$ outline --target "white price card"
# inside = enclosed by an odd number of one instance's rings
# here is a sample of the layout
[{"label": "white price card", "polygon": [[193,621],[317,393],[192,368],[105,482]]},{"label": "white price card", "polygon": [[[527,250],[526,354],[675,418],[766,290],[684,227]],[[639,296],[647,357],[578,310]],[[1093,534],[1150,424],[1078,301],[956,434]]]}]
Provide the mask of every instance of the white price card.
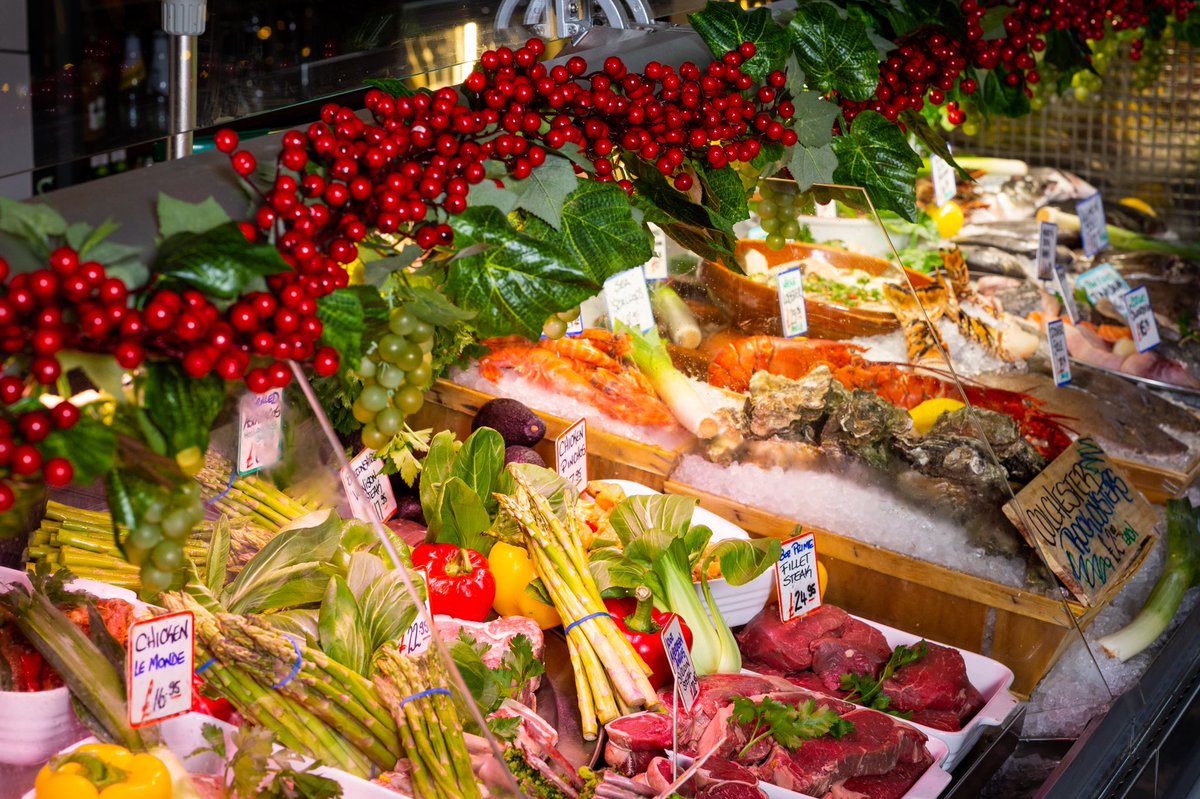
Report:
[{"label": "white price card", "polygon": [[957,193],[957,179],[953,167],[937,154],[931,154],[930,163],[934,193],[936,206],[941,207],[953,200]]},{"label": "white price card", "polygon": [[696,702],[699,693],[697,674],[681,626],[679,618],[675,616],[661,633],[663,644],[675,681],[676,689],[686,711],[690,713]]},{"label": "white price card", "polygon": [[1079,317],[1077,304],[1073,292],[1066,275],[1065,266],[1061,264],[1056,264],[1054,268],[1054,283],[1072,324],[1076,323]]},{"label": "white price card", "polygon": [[[419,613],[405,632],[401,639],[400,650],[404,654],[414,656],[422,654],[429,650],[433,637],[433,633],[429,625]],[[425,589],[425,599],[424,604],[427,615],[432,619],[432,615],[428,595],[428,581],[424,573],[417,571],[408,571],[415,589],[422,585]]]},{"label": "white price card", "polygon": [[578,337],[583,333],[584,329],[582,314],[572,321],[567,323],[566,334],[569,337]]},{"label": "white price card", "polygon": [[1080,223],[1080,234],[1085,255],[1090,258],[1095,256],[1109,246],[1109,240],[1106,221],[1101,194],[1098,192],[1080,201],[1075,205]]},{"label": "white price card", "polygon": [[390,481],[386,476],[381,476],[383,465],[372,449],[366,448],[350,461],[350,471],[342,470],[341,479],[350,501],[351,510],[356,518],[366,520],[370,519],[370,509],[363,507],[353,487],[355,480],[379,516],[380,520],[385,522],[396,513],[398,506]]},{"label": "white price card", "polygon": [[576,486],[581,492],[586,488],[588,481],[588,455],[586,418],[581,418],[554,439],[555,451],[555,468],[560,477]]},{"label": "white price card", "polygon": [[798,266],[781,273],[777,277],[777,287],[783,333],[785,338],[792,338],[804,335],[808,330],[802,271]]},{"label": "white price card", "polygon": [[159,722],[192,710],[194,696],[192,682],[194,671],[194,616],[190,610],[136,622],[129,627],[126,653],[128,718],[130,726],[135,728]]},{"label": "white price card", "polygon": [[783,622],[805,615],[821,607],[822,600],[818,574],[815,538],[812,533],[806,533],[783,542],[780,558],[776,565],[776,583],[780,617]]},{"label": "white price card", "polygon": [[614,331],[618,321],[639,332],[646,333],[655,327],[655,322],[646,280],[642,267],[636,267],[609,278],[604,285],[604,294],[610,326]]},{"label": "white price card", "polygon": [[1124,294],[1128,322],[1138,353],[1144,353],[1157,346],[1161,341],[1159,332],[1146,287],[1141,286]]},{"label": "white price card", "polygon": [[239,427],[237,471],[241,474],[250,474],[274,465],[282,458],[283,444],[282,411],[283,407],[283,389],[276,388],[262,394],[246,393],[239,401]]},{"label": "white price card", "polygon": [[669,279],[669,263],[667,249],[667,237],[664,230],[650,222],[648,226],[653,236],[653,255],[642,267],[646,281],[660,281]]},{"label": "white price card", "polygon": [[1060,318],[1047,321],[1046,330],[1050,352],[1053,375],[1056,386],[1063,386],[1069,384],[1072,380],[1068,346],[1066,340],[1064,323]]},{"label": "white price card", "polygon": [[1056,262],[1058,228],[1056,224],[1048,222],[1041,222],[1039,226],[1039,238],[1037,254],[1037,273],[1040,280],[1047,281],[1051,279]]},{"label": "white price card", "polygon": [[1121,314],[1125,314],[1125,298],[1130,290],[1130,286],[1111,264],[1106,263],[1095,267],[1078,276],[1075,281],[1076,287],[1084,290],[1090,303],[1096,305],[1103,299],[1108,299]]}]

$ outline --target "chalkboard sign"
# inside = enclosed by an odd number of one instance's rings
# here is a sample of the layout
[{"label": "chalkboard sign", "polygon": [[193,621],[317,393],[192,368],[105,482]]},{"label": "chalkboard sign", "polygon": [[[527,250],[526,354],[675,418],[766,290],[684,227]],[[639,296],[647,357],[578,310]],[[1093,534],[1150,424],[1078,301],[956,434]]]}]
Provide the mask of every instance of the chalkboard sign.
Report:
[{"label": "chalkboard sign", "polygon": [[1042,553],[1053,571],[1082,604],[1089,606],[1103,604],[1136,564],[1142,551],[1154,540],[1157,515],[1150,505],[1109,459],[1094,440],[1082,437],[1004,506],[1004,512],[1030,543]]}]

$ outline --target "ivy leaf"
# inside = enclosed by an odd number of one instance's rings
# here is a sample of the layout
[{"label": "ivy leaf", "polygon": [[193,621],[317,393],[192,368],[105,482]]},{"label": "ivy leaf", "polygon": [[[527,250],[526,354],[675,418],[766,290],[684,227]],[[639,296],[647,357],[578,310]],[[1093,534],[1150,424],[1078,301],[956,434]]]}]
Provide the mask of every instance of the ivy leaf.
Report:
[{"label": "ivy leaf", "polygon": [[199,203],[193,203],[176,199],[160,192],[157,204],[157,214],[159,222],[159,232],[164,240],[179,233],[203,233],[230,221],[230,217],[216,201],[210,197]]},{"label": "ivy leaf", "polygon": [[600,284],[580,268],[562,248],[516,231],[502,212],[492,207],[474,207],[452,219],[457,246],[472,253],[451,261],[446,286],[449,298],[458,305],[477,312],[474,324],[482,338],[517,333],[536,339],[548,315],[574,307],[600,290]]},{"label": "ivy leaf", "polygon": [[716,261],[733,258],[734,236],[731,223],[713,210],[692,202],[682,193],[675,189],[653,165],[640,158],[632,158],[625,164],[634,177],[637,192],[635,196],[636,207],[644,212],[646,221],[659,225],[674,241],[702,258]]},{"label": "ivy leaf", "polygon": [[391,279],[395,272],[401,271],[409,267],[425,251],[414,244],[407,244],[397,254],[368,261],[364,261],[364,281],[369,284],[380,288],[384,287]]},{"label": "ivy leaf", "polygon": [[255,279],[283,272],[289,269],[275,248],[268,244],[252,244],[246,241],[237,223],[229,222],[202,233],[186,232],[178,233],[163,241],[159,248],[154,269],[164,277],[178,280],[200,291],[221,299],[235,300]]},{"label": "ivy leaf", "polygon": [[393,97],[406,97],[415,95],[417,93],[408,87],[403,80],[390,78],[381,78],[377,79],[368,79],[363,81],[364,85],[377,89]]},{"label": "ivy leaf", "polygon": [[833,173],[833,182],[863,187],[877,210],[890,209],[909,221],[916,220],[915,188],[916,172],[923,163],[908,144],[899,127],[874,111],[864,111],[856,117],[849,133],[834,139],[833,149],[839,163]]},{"label": "ivy leaf", "polygon": [[62,457],[70,461],[75,471],[73,483],[78,486],[85,487],[112,470],[116,444],[116,437],[113,428],[103,422],[87,409],[83,409],[78,422],[70,428],[52,431],[43,441],[40,447],[45,458]]},{"label": "ivy leaf", "polygon": [[652,257],[653,252],[643,226],[633,217],[633,206],[623,190],[614,184],[589,180],[581,182],[568,198],[562,210],[562,227],[560,235],[547,225],[526,224],[525,232],[548,243],[560,245],[574,257],[579,268],[599,285],[613,275],[645,263]]},{"label": "ivy leaf", "polygon": [[831,145],[811,147],[798,143],[793,147],[788,163],[788,168],[798,185],[800,191],[805,191],[815,184],[821,183],[825,184],[833,182],[839,160]]},{"label": "ivy leaf", "polygon": [[1029,98],[1025,93],[1023,85],[1019,84],[1014,87],[1006,85],[1005,78],[1008,73],[1002,66],[998,66],[994,71],[989,72],[983,84],[983,103],[989,112],[1012,118],[1017,118],[1028,115],[1031,109]]},{"label": "ivy leaf", "polygon": [[468,198],[468,207],[492,206],[506,215],[515,210],[526,210],[537,216],[556,230],[561,230],[563,208],[569,195],[577,188],[579,181],[569,160],[557,154],[548,154],[545,162],[522,181],[508,176],[503,188],[497,187],[493,181],[486,179],[472,188]]},{"label": "ivy leaf", "polygon": [[709,0],[704,9],[688,16],[689,23],[705,42],[715,57],[719,58],[729,51],[736,50],[742,42],[753,42],[757,48],[756,55],[742,63],[741,70],[761,82],[769,73],[782,68],[788,52],[788,41],[786,33],[774,20],[770,11],[766,7],[744,12],[736,3]]},{"label": "ivy leaf", "polygon": [[868,37],[866,28],[860,20],[840,17],[835,6],[823,3],[809,3],[799,7],[788,28],[794,52],[800,65],[805,71],[809,85],[823,92],[836,91],[841,97],[862,102],[870,98],[879,82],[879,53]]},{"label": "ivy leaf", "polygon": [[809,147],[822,147],[830,143],[833,137],[833,124],[841,112],[838,106],[822,98],[816,92],[804,92],[792,98],[796,109],[794,130],[799,144]]},{"label": "ivy leaf", "polygon": [[339,371],[344,372],[349,369],[357,367],[362,355],[362,335],[364,324],[364,311],[360,296],[351,288],[341,288],[317,300],[317,315],[323,326],[320,342],[337,350],[341,357]]},{"label": "ivy leaf", "polygon": [[724,219],[734,223],[747,219],[749,215],[746,192],[734,169],[729,168],[715,169],[704,163],[696,162],[697,173],[704,190],[705,205],[711,208]]}]

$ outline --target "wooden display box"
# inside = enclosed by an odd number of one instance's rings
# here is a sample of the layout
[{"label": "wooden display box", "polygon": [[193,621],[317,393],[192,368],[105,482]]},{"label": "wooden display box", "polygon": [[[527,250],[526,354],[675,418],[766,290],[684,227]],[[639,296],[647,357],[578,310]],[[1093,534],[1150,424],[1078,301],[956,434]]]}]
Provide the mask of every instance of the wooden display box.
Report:
[{"label": "wooden display box", "polygon": [[[829,585],[825,600],[859,616],[996,659],[1014,671],[1013,692],[1025,698],[1105,605],[1092,608],[1004,585],[883,549],[826,530],[804,527],[815,532],[818,556],[829,572]],[[755,534],[785,539],[793,535],[797,522],[669,480],[665,484],[667,492],[696,497],[702,506]]]},{"label": "wooden display box", "polygon": [[[605,432],[589,425],[588,434],[588,471],[590,479],[624,479],[638,482],[660,491],[680,455],[689,448],[690,444],[671,450],[637,442]],[[479,408],[494,396],[460,386],[445,380],[438,380],[427,394],[425,403],[419,412],[408,421],[413,429],[432,428],[436,431],[449,429],[462,439],[470,434],[472,421]],[[552,469],[554,462],[554,437],[560,434],[575,421],[539,412],[534,408],[534,412],[545,421],[547,428],[546,439],[535,448]]]},{"label": "wooden display box", "polygon": [[1110,460],[1119,466],[1132,483],[1151,504],[1165,504],[1167,500],[1183,497],[1200,476],[1200,454],[1195,458],[1185,471],[1169,470],[1149,464],[1125,460],[1109,455]]}]

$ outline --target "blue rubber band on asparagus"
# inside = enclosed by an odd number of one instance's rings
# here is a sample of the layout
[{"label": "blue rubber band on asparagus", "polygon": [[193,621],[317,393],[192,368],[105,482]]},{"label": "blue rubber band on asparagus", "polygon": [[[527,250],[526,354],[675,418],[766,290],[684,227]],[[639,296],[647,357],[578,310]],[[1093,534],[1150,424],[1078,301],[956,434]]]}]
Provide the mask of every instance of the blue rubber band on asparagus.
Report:
[{"label": "blue rubber band on asparagus", "polygon": [[431,688],[413,695],[405,698],[400,701],[400,708],[410,702],[419,699],[437,695],[443,695],[451,698],[453,695],[447,688]]},{"label": "blue rubber band on asparagus", "polygon": [[570,632],[575,627],[589,620],[604,617],[611,618],[611,614],[604,612],[598,612],[583,617],[573,622],[566,627],[564,634]]},{"label": "blue rubber band on asparagus", "polygon": [[206,506],[214,504],[231,492],[237,471],[236,466],[231,468],[231,472],[227,486],[221,493],[204,503]]},{"label": "blue rubber band on asparagus", "polygon": [[301,667],[303,660],[299,647],[295,639],[289,636],[288,640],[292,643],[296,656],[296,660],[290,672],[284,679],[272,686],[273,689],[278,690],[288,685],[297,675]]},{"label": "blue rubber band on asparagus", "polygon": [[215,657],[211,657],[210,659],[199,667],[195,669],[195,673],[198,675],[202,674],[208,669],[215,663]]}]

